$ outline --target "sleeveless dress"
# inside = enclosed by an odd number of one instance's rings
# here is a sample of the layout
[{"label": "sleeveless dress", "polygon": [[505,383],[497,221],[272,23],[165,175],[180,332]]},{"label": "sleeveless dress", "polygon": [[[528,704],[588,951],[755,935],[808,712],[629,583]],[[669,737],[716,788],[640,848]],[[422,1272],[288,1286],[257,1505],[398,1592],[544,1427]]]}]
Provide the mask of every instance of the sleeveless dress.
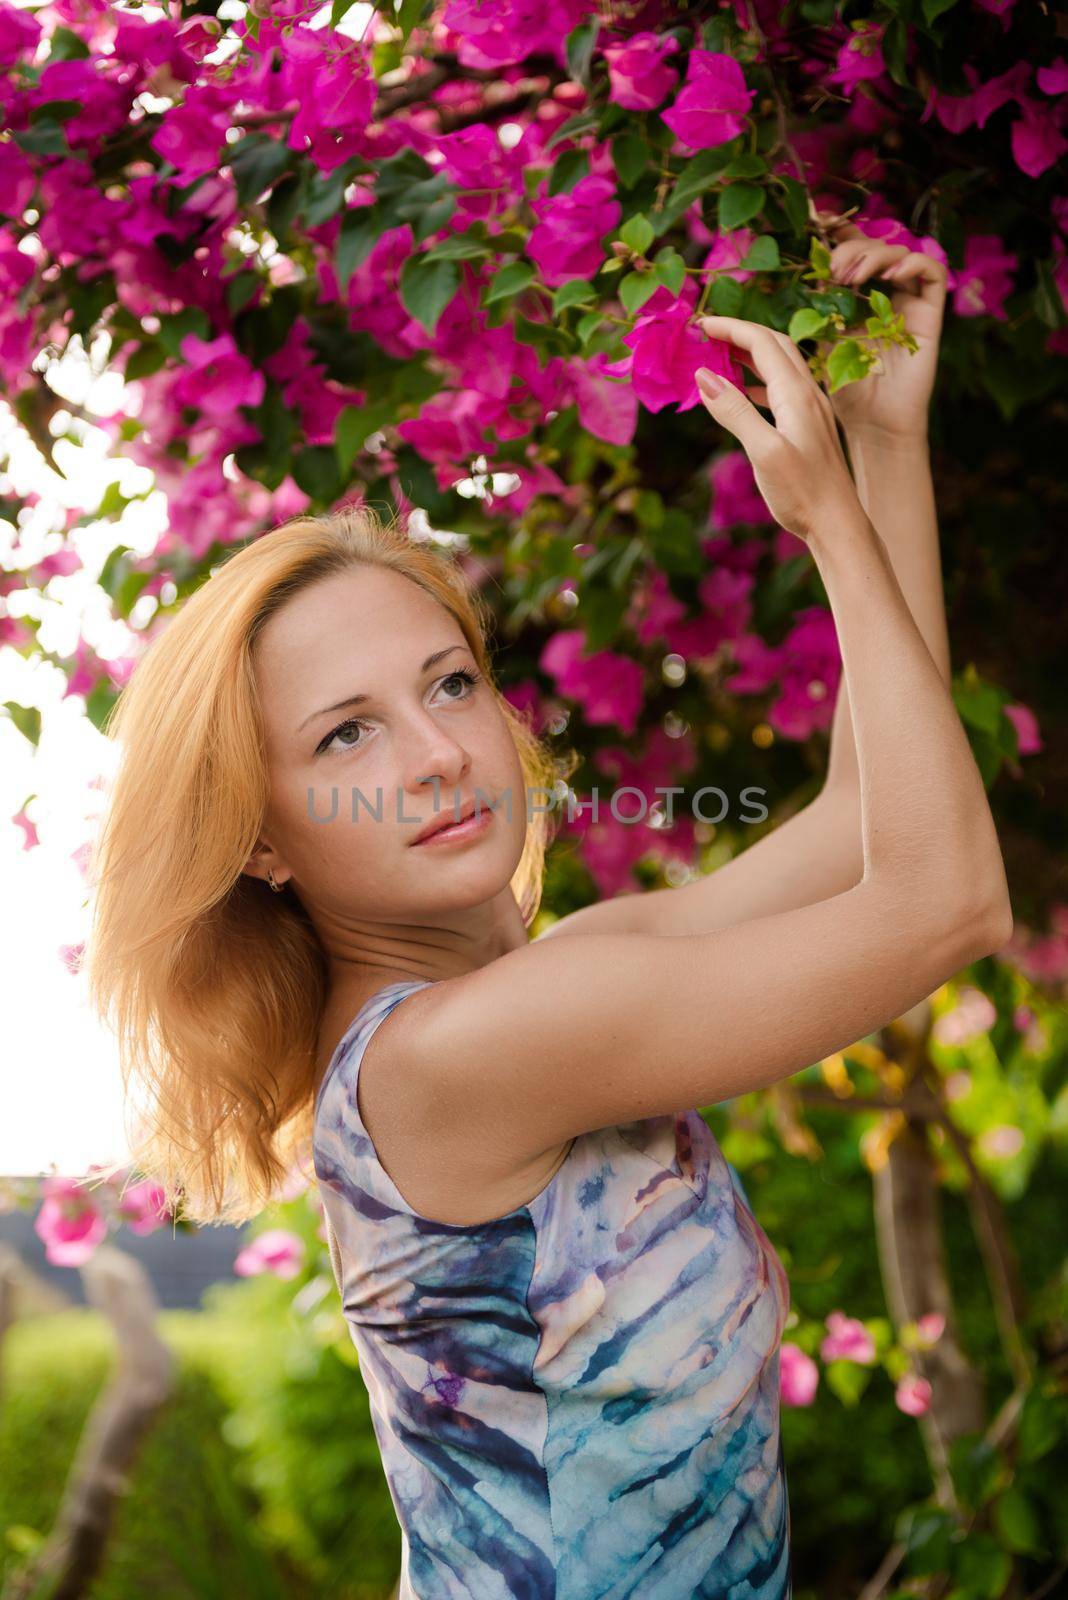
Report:
[{"label": "sleeveless dress", "polygon": [[607,1127],[577,1136],[560,1168],[536,1197],[493,1221],[461,1226],[426,1219],[409,1207],[381,1164],[357,1109],[358,1066],[371,1034],[406,996],[434,980],[407,980],[386,985],[361,1008],[337,1046],[316,1096],[313,1143],[314,1168],[345,1317],[358,1356],[388,1487],[402,1530],[401,1600],[792,1600],[789,1506],[779,1427],[779,1347],[790,1300],[787,1273],[747,1203],[741,1180],[698,1110]]}]

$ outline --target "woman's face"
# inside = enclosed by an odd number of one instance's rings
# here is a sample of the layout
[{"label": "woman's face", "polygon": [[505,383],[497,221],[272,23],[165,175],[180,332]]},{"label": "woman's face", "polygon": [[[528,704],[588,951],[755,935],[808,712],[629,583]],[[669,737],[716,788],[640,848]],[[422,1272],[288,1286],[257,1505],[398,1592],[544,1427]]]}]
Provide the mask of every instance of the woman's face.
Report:
[{"label": "woman's face", "polygon": [[[289,600],[266,622],[255,647],[255,669],[267,745],[270,805],[260,838],[271,847],[262,866],[272,866],[276,882],[290,881],[307,910],[338,926],[363,918],[386,922],[447,914],[488,903],[508,885],[521,858],[527,826],[524,775],[509,725],[452,615],[415,583],[390,569],[361,565],[316,582]],[[452,820],[476,799],[489,825],[464,841],[416,843],[416,836],[433,820]]]}]

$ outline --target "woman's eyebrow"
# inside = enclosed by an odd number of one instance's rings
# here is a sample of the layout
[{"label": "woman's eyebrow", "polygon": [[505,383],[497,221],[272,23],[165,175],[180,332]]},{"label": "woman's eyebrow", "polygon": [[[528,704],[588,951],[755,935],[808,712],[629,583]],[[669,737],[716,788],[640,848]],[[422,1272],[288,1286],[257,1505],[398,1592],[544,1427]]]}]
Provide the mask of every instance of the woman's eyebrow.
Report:
[{"label": "woman's eyebrow", "polygon": [[[321,709],[312,713],[301,723],[296,732],[300,733],[312,721],[317,717],[352,707],[368,700],[371,696],[361,693],[348,697],[342,701]],[[454,651],[465,649],[464,645],[454,645],[433,653],[426,658],[419,669],[421,675]]]}]

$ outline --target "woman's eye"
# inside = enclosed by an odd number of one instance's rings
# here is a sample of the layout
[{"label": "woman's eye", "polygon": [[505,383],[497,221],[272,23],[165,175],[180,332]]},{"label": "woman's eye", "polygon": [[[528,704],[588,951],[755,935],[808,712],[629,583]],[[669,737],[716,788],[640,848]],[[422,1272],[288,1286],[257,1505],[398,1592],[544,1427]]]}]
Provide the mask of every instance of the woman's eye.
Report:
[{"label": "woman's eye", "polygon": [[442,680],[443,685],[458,679],[464,687],[464,693],[460,695],[452,695],[448,698],[463,699],[469,691],[478,681],[478,675],[467,669],[458,669]]},{"label": "woman's eye", "polygon": [[361,726],[358,720],[352,719],[337,726],[319,745],[319,752],[326,752],[333,744],[335,739],[340,740],[342,749],[351,749],[356,747],[356,741],[345,741],[341,736],[352,731],[358,732]]}]

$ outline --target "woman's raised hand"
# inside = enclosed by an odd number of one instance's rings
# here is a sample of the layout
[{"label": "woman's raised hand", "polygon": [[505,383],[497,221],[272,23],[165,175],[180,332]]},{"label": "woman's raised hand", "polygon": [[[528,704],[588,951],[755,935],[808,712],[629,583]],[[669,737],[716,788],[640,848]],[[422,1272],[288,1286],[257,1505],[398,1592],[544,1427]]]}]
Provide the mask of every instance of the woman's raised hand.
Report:
[{"label": "woman's raised hand", "polygon": [[[893,285],[889,296],[894,312],[903,316],[905,330],[915,338],[918,348],[914,353],[900,346],[886,346],[879,352],[881,369],[839,388],[830,398],[836,414],[848,434],[865,432],[889,438],[926,438],[928,409],[934,386],[947,285],[946,265],[931,256],[867,236],[850,221],[818,212],[834,241],[830,254],[832,278],[852,289],[875,277]],[[863,321],[846,333],[864,335]]]},{"label": "woman's raised hand", "polygon": [[774,425],[765,420],[747,395],[726,378],[709,387],[698,371],[697,389],[712,416],[739,439],[750,460],[758,489],[779,525],[806,539],[845,515],[866,518],[842,449],[831,400],[816,381],[796,344],[785,334],[761,324],[734,317],[713,315],[700,318],[700,326],[710,337],[733,346],[740,360],[757,374],[759,402],[773,413]]}]

